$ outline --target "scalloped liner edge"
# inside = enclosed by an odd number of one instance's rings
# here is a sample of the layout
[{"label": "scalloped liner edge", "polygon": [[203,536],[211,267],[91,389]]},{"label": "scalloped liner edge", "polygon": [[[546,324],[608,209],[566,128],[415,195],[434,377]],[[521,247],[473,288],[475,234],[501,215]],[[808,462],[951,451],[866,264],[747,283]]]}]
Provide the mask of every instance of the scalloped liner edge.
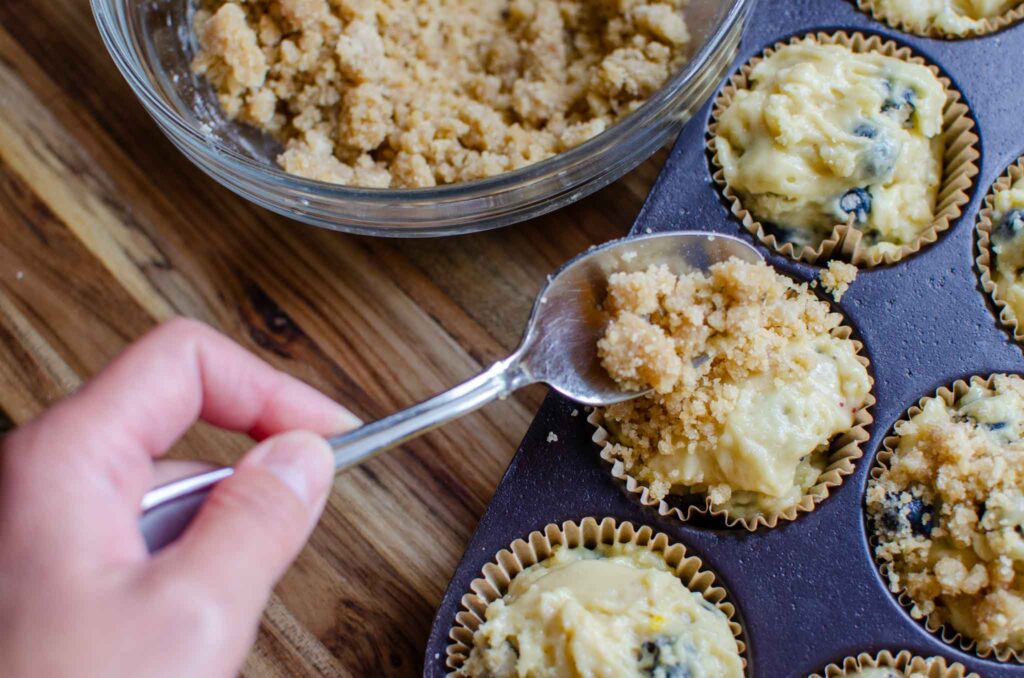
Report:
[{"label": "scalloped liner edge", "polygon": [[926,678],[982,678],[976,673],[967,674],[965,666],[957,662],[948,665],[946,659],[940,656],[925,658],[913,655],[908,650],[903,650],[894,655],[887,649],[873,656],[863,652],[855,656],[849,656],[839,662],[828,665],[822,673],[814,673],[808,678],[838,678],[872,668],[891,668],[909,675],[911,672],[923,674]]},{"label": "scalloped liner edge", "polygon": [[531,532],[525,539],[517,539],[496,554],[493,560],[483,566],[481,576],[471,582],[470,593],[464,594],[449,636],[450,642],[446,649],[446,665],[453,674],[460,669],[472,650],[474,633],[484,621],[487,605],[505,595],[512,580],[530,566],[549,558],[557,546],[590,547],[600,544],[631,544],[661,554],[672,571],[689,590],[699,593],[726,615],[745,669],[747,665],[745,631],[737,618],[737,612],[728,592],[718,581],[717,575],[697,556],[689,555],[683,543],[674,541],[666,534],[646,525],[635,526],[629,521],[618,522],[613,518],[586,517],[579,521],[565,521],[561,525],[550,523],[540,530]]},{"label": "scalloped liner edge", "polygon": [[984,200],[983,206],[979,213],[976,231],[979,252],[975,262],[978,268],[979,279],[984,292],[989,295],[997,309],[999,322],[1011,331],[1014,339],[1020,343],[1024,343],[1024,331],[1013,310],[999,294],[991,269],[995,258],[991,249],[991,236],[994,226],[992,219],[996,192],[1008,189],[1013,183],[1024,177],[1024,155],[1012,164],[1007,169],[993,184]]},{"label": "scalloped liner edge", "polygon": [[1014,24],[1024,19],[1024,4],[1019,5],[996,17],[990,17],[983,19],[980,27],[962,34],[948,33],[933,25],[924,28],[910,24],[890,15],[878,6],[876,0],[853,0],[856,7],[878,21],[903,32],[913,35],[937,39],[956,40],[968,39],[992,34],[1005,29]]},{"label": "scalloped liner edge", "polygon": [[[817,265],[828,259],[836,252],[859,267],[872,268],[879,265],[895,263],[919,251],[924,246],[935,242],[963,213],[962,208],[970,202],[970,193],[979,170],[977,161],[980,157],[976,124],[960,92],[938,67],[914,51],[911,47],[874,35],[843,31],[827,32],[817,31],[794,36],[787,41],[778,41],[747,61],[727,80],[714,101],[705,144],[710,160],[713,180],[728,203],[732,214],[740,220],[742,226],[766,246],[788,258]],[[936,215],[931,227],[920,234],[914,242],[900,247],[897,252],[869,253],[859,247],[861,233],[852,225],[852,218],[844,224],[837,224],[830,235],[815,247],[803,246],[798,253],[792,243],[781,243],[743,206],[741,198],[726,180],[717,149],[718,117],[729,107],[737,90],[749,88],[749,75],[756,65],[782,48],[804,41],[844,46],[857,53],[875,52],[925,66],[932,72],[943,86],[947,99],[943,114],[943,135],[945,141],[943,178],[936,197]]]}]

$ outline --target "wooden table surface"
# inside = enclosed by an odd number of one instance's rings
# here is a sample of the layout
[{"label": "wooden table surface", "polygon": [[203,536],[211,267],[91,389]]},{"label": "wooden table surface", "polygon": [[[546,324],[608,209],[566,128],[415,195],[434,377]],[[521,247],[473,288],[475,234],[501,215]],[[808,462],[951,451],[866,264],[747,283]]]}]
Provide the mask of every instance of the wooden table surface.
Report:
[{"label": "wooden table surface", "polygon": [[[578,204],[530,223],[469,237],[401,241],[354,237],[301,225],[246,203],[199,172],[164,138],[123,81],[101,43],[85,0],[0,1],[0,431],[20,424],[76,388],[133,340],[161,321],[180,314],[207,321],[277,367],[310,382],[366,419],[378,418],[468,378],[514,348],[536,291],[552,268],[591,245],[625,235],[664,158],[659,155],[621,181]],[[544,393],[534,387],[339,477],[324,517],[306,549],[278,586],[263,619],[258,641],[244,668],[246,676],[347,675],[415,675],[421,670],[423,648],[434,610],[463,549]],[[250,443],[199,425],[173,451],[174,456],[230,463]]]}]

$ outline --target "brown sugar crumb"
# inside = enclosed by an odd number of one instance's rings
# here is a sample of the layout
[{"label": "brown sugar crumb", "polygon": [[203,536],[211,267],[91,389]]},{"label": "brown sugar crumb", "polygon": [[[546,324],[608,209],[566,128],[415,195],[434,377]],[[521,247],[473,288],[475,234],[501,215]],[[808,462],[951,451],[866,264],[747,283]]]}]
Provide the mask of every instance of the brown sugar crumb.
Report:
[{"label": "brown sugar crumb", "polygon": [[853,426],[857,410],[866,402],[871,381],[851,341],[833,335],[841,320],[807,289],[765,265],[732,260],[713,266],[708,274],[676,275],[663,266],[632,273],[615,273],[609,277],[605,307],[612,319],[597,347],[604,367],[625,390],[654,389],[653,393],[603,409],[601,420],[612,436],[612,452],[659,500],[669,494],[705,496],[710,503],[740,517],[780,511],[797,503],[824,470],[830,439]]},{"label": "brown sugar crumb", "polygon": [[819,279],[822,285],[832,296],[835,301],[839,302],[858,274],[858,268],[854,265],[836,260],[831,260],[826,268],[821,270],[819,274]]},{"label": "brown sugar crumb", "polygon": [[906,590],[915,603],[911,612],[917,618],[928,616],[978,642],[980,649],[1024,651],[1024,439],[1024,380],[1015,376],[995,375],[988,386],[976,383],[950,407],[939,397],[927,399],[921,412],[896,426],[899,442],[886,469],[868,485],[867,504],[878,538],[876,557],[889,565],[889,584],[893,591]]},{"label": "brown sugar crumb", "polygon": [[682,12],[687,0],[483,0],[475,3],[464,0],[204,0],[193,24],[200,48],[192,67],[211,82],[227,115],[276,135],[286,147],[277,162],[289,173],[333,183],[369,187],[424,187],[479,179],[529,165],[586,141],[634,110],[685,63],[690,37]]}]

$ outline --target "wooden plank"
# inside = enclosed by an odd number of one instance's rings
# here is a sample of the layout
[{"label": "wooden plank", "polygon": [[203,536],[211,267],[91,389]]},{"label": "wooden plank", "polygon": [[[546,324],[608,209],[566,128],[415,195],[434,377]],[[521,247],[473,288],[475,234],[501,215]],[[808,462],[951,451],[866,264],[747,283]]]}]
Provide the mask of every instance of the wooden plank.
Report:
[{"label": "wooden plank", "polygon": [[[660,165],[661,155],[624,179],[579,204],[514,228],[453,239],[389,241],[347,236],[302,226],[250,205],[211,181],[174,149],[135,100],[100,43],[86,3],[73,0],[0,2],[0,432],[28,419],[93,375],[125,345],[164,318],[180,313],[208,321],[275,366],[310,382],[368,419],[382,416],[468,378],[515,347],[535,294],[552,268],[593,244],[624,235]],[[337,479],[326,513],[307,547],[277,587],[244,670],[246,676],[315,675],[415,675],[421,668],[422,650],[433,611],[462,550],[544,391],[536,387],[422,438]],[[229,463],[249,445],[242,438],[197,426],[172,454]]]}]

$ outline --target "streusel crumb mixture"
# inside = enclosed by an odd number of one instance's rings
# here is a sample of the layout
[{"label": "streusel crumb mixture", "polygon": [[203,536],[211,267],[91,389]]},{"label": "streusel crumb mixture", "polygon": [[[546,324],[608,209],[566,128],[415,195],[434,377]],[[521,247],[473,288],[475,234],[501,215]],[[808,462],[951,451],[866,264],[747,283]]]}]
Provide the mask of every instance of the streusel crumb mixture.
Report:
[{"label": "streusel crumb mixture", "polygon": [[327,182],[366,187],[423,187],[480,179],[528,165],[583,143],[638,107],[684,63],[690,37],[681,11],[688,0],[237,0],[205,0],[193,23],[200,47],[192,67],[213,83],[226,114],[274,134],[286,145],[277,162],[290,173]]},{"label": "streusel crumb mixture", "polygon": [[856,278],[859,270],[856,266],[837,260],[831,260],[828,265],[819,272],[819,279],[823,288],[830,293],[836,302],[841,301],[842,297]]},{"label": "streusel crumb mixture", "polygon": [[627,471],[647,486],[653,496],[706,494],[712,503],[742,517],[775,512],[798,503],[824,470],[830,438],[853,427],[855,412],[866,402],[871,382],[852,341],[831,334],[842,320],[807,289],[765,265],[732,260],[713,266],[707,276],[699,273],[677,276],[664,267],[610,275],[606,308],[613,318],[598,346],[603,365],[617,382],[631,391],[653,387],[654,393],[604,409],[603,422],[612,435],[614,455],[622,459]]},{"label": "streusel crumb mixture", "polygon": [[891,564],[889,583],[894,592],[905,588],[914,602],[913,614],[918,617],[930,615],[941,624],[948,624],[984,648],[1024,650],[1024,466],[1024,379],[999,374],[992,379],[992,389],[976,384],[950,408],[939,398],[929,399],[920,413],[895,427],[900,440],[886,470],[868,486],[867,503],[878,536],[877,557]]}]

